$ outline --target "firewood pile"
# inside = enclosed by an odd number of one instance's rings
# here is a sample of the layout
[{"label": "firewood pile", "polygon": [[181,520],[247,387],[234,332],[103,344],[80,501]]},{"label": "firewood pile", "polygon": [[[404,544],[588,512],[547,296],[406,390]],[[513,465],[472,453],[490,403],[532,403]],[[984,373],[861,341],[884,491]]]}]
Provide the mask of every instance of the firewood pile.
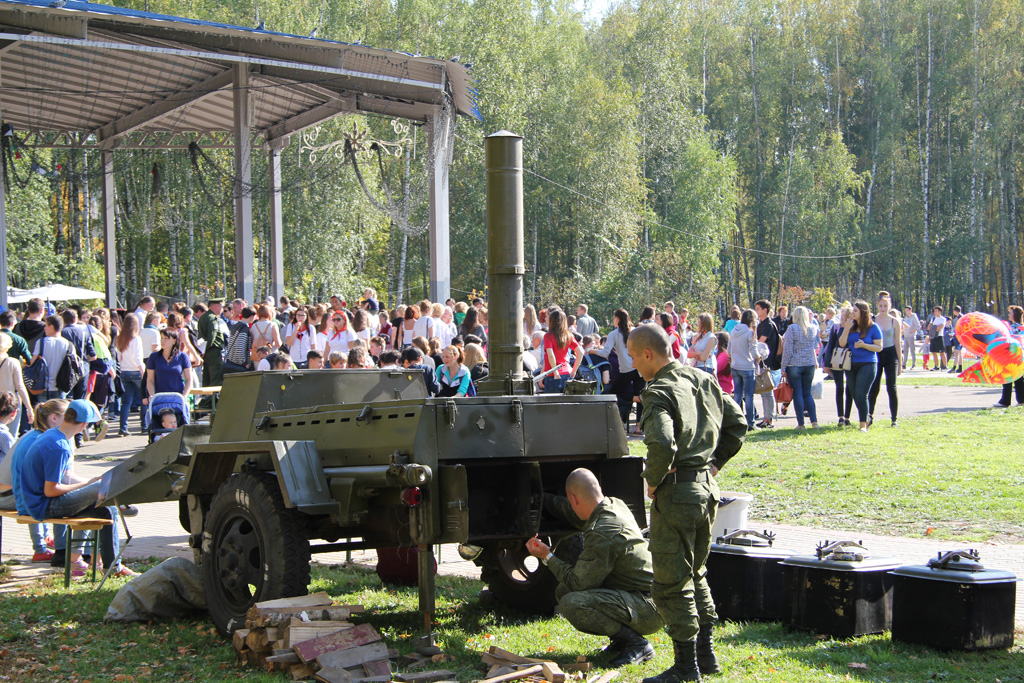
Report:
[{"label": "firewood pile", "polygon": [[[435,646],[428,644],[409,654],[403,655],[387,647],[379,633],[369,624],[354,625],[348,620],[351,615],[363,611],[362,605],[335,604],[325,592],[258,603],[247,612],[245,628],[234,632],[233,646],[240,661],[245,665],[289,675],[293,680],[312,680],[321,683],[458,683],[455,673],[445,669],[426,670],[449,660],[448,656]],[[524,657],[493,646],[480,657],[487,670],[486,677],[477,683],[510,683],[515,680],[530,683],[610,683],[618,674],[614,671],[591,675],[592,664],[580,655],[574,664],[561,668],[553,661]],[[394,673],[392,666],[393,659],[404,673]]]}]

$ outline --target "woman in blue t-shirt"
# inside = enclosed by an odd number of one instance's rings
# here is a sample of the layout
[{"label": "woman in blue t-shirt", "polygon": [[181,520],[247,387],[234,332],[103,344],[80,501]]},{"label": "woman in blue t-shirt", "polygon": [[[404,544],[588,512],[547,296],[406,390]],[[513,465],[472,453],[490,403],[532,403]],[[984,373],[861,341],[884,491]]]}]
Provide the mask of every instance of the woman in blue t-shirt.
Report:
[{"label": "woman in blue t-shirt", "polygon": [[[149,356],[146,361],[146,379],[149,398],[156,394],[168,392],[181,394],[187,398],[192,388],[192,382],[191,363],[186,353],[180,351],[179,336],[172,330],[166,329],[160,331],[160,339],[161,349]],[[148,397],[142,401],[148,405]]]},{"label": "woman in blue t-shirt", "polygon": [[879,353],[882,348],[882,332],[878,325],[872,322],[869,304],[861,299],[854,302],[854,313],[843,325],[843,330],[839,342],[839,346],[845,346],[851,349],[851,369],[848,375],[854,401],[858,411],[861,431],[866,432],[869,426],[868,407],[868,394],[875,377]]}]

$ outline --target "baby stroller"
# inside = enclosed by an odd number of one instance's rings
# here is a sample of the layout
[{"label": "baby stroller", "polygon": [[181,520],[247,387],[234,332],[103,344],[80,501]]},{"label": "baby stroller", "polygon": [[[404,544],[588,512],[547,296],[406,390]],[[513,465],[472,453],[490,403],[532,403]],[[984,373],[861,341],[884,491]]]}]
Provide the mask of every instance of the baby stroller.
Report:
[{"label": "baby stroller", "polygon": [[152,443],[164,435],[175,430],[162,428],[160,415],[162,411],[167,410],[173,411],[177,419],[178,428],[190,423],[190,411],[185,397],[178,393],[164,392],[151,396],[149,402],[149,428],[148,435],[149,443]]}]

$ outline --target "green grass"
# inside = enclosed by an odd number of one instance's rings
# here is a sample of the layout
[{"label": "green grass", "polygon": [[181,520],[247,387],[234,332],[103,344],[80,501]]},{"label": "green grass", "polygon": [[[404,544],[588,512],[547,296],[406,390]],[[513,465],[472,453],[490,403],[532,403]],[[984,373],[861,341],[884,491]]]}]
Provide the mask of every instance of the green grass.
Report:
[{"label": "green grass", "polygon": [[[900,419],[900,429],[873,429],[865,434],[854,428],[829,427],[817,430],[780,429],[751,433],[744,446],[718,477],[720,488],[753,494],[750,517],[758,520],[909,537],[929,537],[969,542],[992,540],[1021,543],[1024,536],[1024,473],[1019,466],[1020,434],[1024,409],[966,411]],[[635,439],[631,444],[634,455],[644,455],[645,446]]]},{"label": "green grass", "polygon": [[[77,584],[66,594],[58,580],[46,580],[0,601],[0,679],[15,681],[61,681],[65,683],[148,681],[228,681],[277,682],[289,680],[284,674],[269,674],[237,666],[231,644],[220,638],[206,619],[135,625],[102,625],[106,606],[124,580],[93,593],[88,583]],[[886,634],[838,641],[808,633],[790,631],[777,624],[725,624],[717,632],[719,656],[725,672],[712,681],[821,682],[852,678],[864,681],[1023,681],[1022,649],[977,654],[941,653],[926,648],[892,643]],[[485,609],[476,597],[482,585],[473,579],[438,576],[438,606],[434,622],[440,646],[453,660],[441,665],[455,672],[461,682],[485,677],[479,654],[492,644],[526,656],[544,657],[568,665],[581,653],[599,664],[595,651],[605,644],[605,639],[578,633],[564,619],[531,617],[499,607]],[[366,568],[314,566],[310,591],[325,590],[339,602],[364,604],[368,610],[352,620],[372,624],[385,638],[390,647],[409,653],[422,623],[418,611],[415,588],[383,589],[374,573]],[[619,680],[633,682],[669,667],[672,653],[666,636],[658,634],[652,636],[658,655],[652,662],[621,668]]]},{"label": "green grass", "polygon": [[926,374],[913,374],[903,373],[898,378],[896,383],[900,386],[937,386],[960,387],[975,387],[980,386],[967,384],[955,374],[950,374],[946,372],[930,372]]}]

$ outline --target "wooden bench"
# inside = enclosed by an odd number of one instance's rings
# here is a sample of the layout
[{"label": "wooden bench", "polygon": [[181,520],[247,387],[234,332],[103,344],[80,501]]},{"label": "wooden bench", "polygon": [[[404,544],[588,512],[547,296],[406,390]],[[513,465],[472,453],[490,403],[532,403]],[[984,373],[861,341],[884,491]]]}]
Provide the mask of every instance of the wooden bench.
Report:
[{"label": "wooden bench", "polygon": [[199,397],[210,397],[210,409],[199,409],[200,398],[194,399],[193,416],[193,421],[198,421],[198,417],[200,413],[209,414],[211,422],[216,413],[217,405],[222,386],[209,386],[205,387],[193,387],[190,391],[190,396]]},{"label": "wooden bench", "polygon": [[[3,518],[10,518],[24,525],[42,523],[54,525],[63,525],[67,526],[66,537],[64,583],[66,589],[70,586],[71,574],[71,557],[76,543],[82,549],[88,549],[89,539],[74,539],[73,532],[84,531],[98,531],[104,527],[112,525],[112,520],[101,518],[50,518],[42,520],[37,520],[29,516],[20,515],[16,511],[0,510],[0,525]],[[98,558],[98,533],[92,537],[92,550],[91,557],[92,574],[91,581],[95,583]],[[2,542],[2,526],[0,526],[0,542]]]}]

